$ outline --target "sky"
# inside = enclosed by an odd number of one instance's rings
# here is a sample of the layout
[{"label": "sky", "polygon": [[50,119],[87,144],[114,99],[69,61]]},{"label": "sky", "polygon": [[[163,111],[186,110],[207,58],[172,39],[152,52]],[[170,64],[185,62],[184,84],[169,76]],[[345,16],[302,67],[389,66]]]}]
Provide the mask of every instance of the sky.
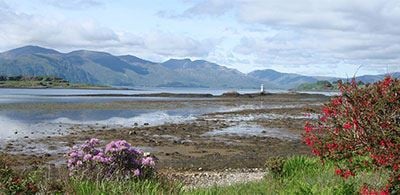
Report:
[{"label": "sky", "polygon": [[27,45],[36,45],[55,49],[64,52],[83,49],[109,52],[116,55],[129,54],[156,62],[160,62],[173,58],[202,59],[245,72],[261,69],[273,69],[279,71],[307,75],[353,77],[353,75],[378,74],[400,71],[400,1],[396,0],[226,0],[0,0],[0,52]]}]

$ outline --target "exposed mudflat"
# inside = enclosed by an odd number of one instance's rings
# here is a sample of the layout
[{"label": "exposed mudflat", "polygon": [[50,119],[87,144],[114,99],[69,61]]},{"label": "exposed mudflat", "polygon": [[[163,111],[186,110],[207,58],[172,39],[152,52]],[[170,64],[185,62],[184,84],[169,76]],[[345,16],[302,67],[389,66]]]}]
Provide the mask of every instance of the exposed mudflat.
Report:
[{"label": "exposed mudflat", "polygon": [[[4,140],[0,150],[15,162],[15,166],[26,166],[34,164],[53,164],[61,167],[65,162],[64,154],[71,147],[93,137],[103,140],[103,145],[112,140],[124,139],[133,145],[153,154],[159,159],[158,170],[167,172],[172,170],[184,176],[189,175],[184,181],[188,181],[189,185],[206,186],[211,184],[203,181],[209,177],[230,183],[230,177],[246,180],[249,174],[233,173],[240,176],[229,176],[226,170],[247,170],[260,169],[250,177],[257,179],[261,177],[262,169],[266,160],[271,157],[278,156],[287,156],[299,154],[308,154],[309,150],[301,140],[301,135],[305,121],[317,117],[316,115],[306,116],[306,113],[313,113],[319,110],[320,105],[327,101],[329,97],[318,95],[296,94],[270,94],[262,96],[215,97],[180,98],[169,100],[117,101],[106,103],[68,103],[6,104],[0,105],[0,110],[8,109],[37,110],[46,110],[50,113],[55,110],[84,109],[102,110],[106,109],[125,110],[146,109],[157,110],[187,108],[192,110],[201,109],[206,110],[188,119],[157,124],[157,118],[149,118],[148,122],[144,121],[128,123],[128,125],[110,124],[64,124],[61,120],[58,126],[66,131],[53,132],[51,135],[37,136],[33,133],[17,139]],[[190,182],[192,178],[200,177],[194,182]],[[207,173],[207,177],[197,172]]]}]

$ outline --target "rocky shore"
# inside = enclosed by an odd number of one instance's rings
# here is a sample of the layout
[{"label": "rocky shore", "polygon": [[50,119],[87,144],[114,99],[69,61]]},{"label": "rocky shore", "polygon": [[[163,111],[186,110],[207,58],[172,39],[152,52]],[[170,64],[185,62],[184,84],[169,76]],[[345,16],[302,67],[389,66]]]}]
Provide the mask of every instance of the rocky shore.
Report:
[{"label": "rocky shore", "polygon": [[150,101],[132,102],[116,102],[104,104],[71,104],[1,105],[0,109],[12,108],[17,109],[68,109],[72,108],[111,109],[159,109],[182,108],[198,109],[206,107],[219,107],[230,108],[220,111],[204,113],[190,120],[180,123],[156,125],[149,123],[136,123],[131,127],[121,127],[111,124],[106,126],[96,125],[75,125],[68,128],[68,133],[38,138],[27,137],[22,139],[7,141],[1,149],[4,154],[15,160],[17,166],[25,166],[33,164],[61,166],[65,163],[63,156],[68,148],[80,143],[87,139],[95,137],[106,142],[118,139],[124,139],[136,146],[158,157],[158,168],[161,173],[175,173],[174,178],[181,178],[190,187],[196,186],[200,187],[212,185],[209,181],[217,181],[224,184],[261,179],[264,172],[264,163],[268,158],[276,156],[288,156],[300,154],[308,154],[309,150],[302,142],[300,138],[305,120],[313,119],[306,113],[314,113],[319,111],[319,106],[329,98],[321,95],[295,94],[268,94],[262,96],[216,97],[208,97],[191,99]]}]

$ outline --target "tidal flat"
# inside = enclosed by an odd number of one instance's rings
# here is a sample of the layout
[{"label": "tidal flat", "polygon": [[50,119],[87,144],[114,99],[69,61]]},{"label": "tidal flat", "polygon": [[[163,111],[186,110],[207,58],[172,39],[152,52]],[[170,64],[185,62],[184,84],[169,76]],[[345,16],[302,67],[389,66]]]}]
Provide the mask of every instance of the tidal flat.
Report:
[{"label": "tidal flat", "polygon": [[27,166],[33,163],[41,165],[52,165],[62,167],[65,163],[64,155],[73,145],[81,143],[85,140],[93,137],[103,140],[103,145],[113,140],[122,139],[158,157],[158,168],[161,172],[170,170],[183,171],[220,171],[234,169],[253,169],[262,168],[268,158],[276,156],[288,156],[300,154],[308,154],[309,150],[301,140],[301,135],[305,121],[314,119],[318,115],[308,113],[318,113],[320,105],[330,98],[324,95],[310,94],[284,93],[280,94],[252,95],[248,96],[176,97],[148,97],[122,98],[107,96],[103,98],[112,98],[112,101],[103,101],[102,96],[83,101],[49,102],[29,102],[0,104],[0,113],[2,117],[1,152],[15,161],[15,166]]}]

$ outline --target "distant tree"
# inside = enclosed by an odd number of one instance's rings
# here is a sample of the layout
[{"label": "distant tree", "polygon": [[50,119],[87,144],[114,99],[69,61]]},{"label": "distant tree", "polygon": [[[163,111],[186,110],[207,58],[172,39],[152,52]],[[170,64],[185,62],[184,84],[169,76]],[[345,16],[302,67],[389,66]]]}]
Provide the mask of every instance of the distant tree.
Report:
[{"label": "distant tree", "polygon": [[324,81],[319,81],[318,80],[317,85],[323,86],[325,88],[332,88],[333,86],[332,85],[329,81],[323,80]]},{"label": "distant tree", "polygon": [[12,76],[8,78],[8,80],[13,81],[19,81],[24,77],[20,76]]}]

